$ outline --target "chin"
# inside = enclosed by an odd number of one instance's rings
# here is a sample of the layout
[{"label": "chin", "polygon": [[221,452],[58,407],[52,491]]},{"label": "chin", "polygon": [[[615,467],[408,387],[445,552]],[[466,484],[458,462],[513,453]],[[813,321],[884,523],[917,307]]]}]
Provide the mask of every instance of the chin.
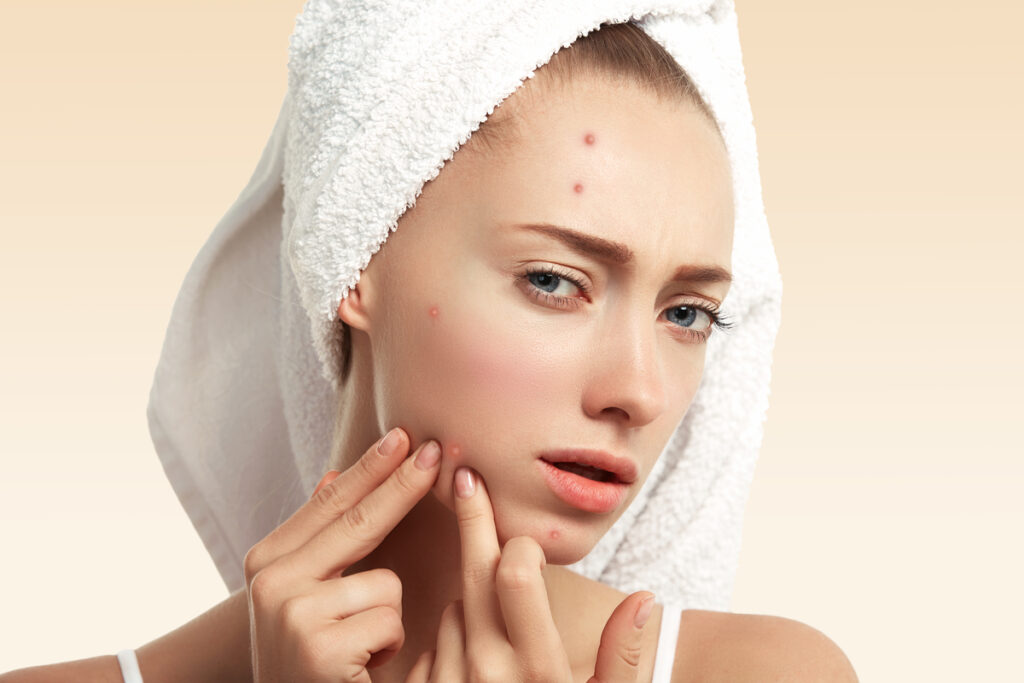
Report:
[{"label": "chin", "polygon": [[[519,536],[529,536],[539,544],[548,563],[559,565],[567,565],[579,561],[590,552],[615,520],[599,522],[592,516],[577,517],[561,515],[529,508],[523,509],[512,503],[510,508],[503,504],[500,498],[496,501],[492,498],[496,534],[502,548],[509,539]],[[443,470],[430,494],[454,515],[455,508],[454,491],[451,474],[444,476]]]}]

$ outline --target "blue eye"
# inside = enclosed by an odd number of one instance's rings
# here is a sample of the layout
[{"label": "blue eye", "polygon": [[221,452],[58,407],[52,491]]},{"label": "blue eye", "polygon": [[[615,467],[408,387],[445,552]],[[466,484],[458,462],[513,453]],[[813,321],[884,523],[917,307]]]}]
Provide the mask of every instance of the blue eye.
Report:
[{"label": "blue eye", "polygon": [[[579,289],[580,285],[566,278],[547,271],[532,271],[526,276],[530,283],[539,289],[550,294],[556,292],[562,284],[568,284]],[[563,295],[572,292],[562,292]]]},{"label": "blue eye", "polygon": [[[707,311],[691,306],[678,306],[667,311],[667,315],[668,319],[684,327],[690,327],[693,323],[699,313],[703,313],[710,321],[711,317]],[[672,314],[679,311],[687,312],[674,320]]]},{"label": "blue eye", "polygon": [[[584,282],[569,274],[557,271],[551,265],[542,269],[528,270],[516,278],[528,295],[548,305],[571,310],[577,310],[587,302],[590,289]],[[677,334],[689,341],[703,342],[710,336],[713,326],[725,330],[735,326],[723,318],[716,307],[694,303],[672,307],[664,311],[665,319],[671,322]],[[701,314],[708,320],[700,329],[692,327],[696,320]]]}]

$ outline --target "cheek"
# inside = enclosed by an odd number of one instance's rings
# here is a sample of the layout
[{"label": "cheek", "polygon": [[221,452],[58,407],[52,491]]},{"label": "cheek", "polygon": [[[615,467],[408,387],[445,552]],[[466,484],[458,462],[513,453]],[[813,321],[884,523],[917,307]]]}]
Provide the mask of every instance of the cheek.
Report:
[{"label": "cheek", "polygon": [[424,438],[441,438],[446,446],[446,455],[455,455],[451,444],[457,444],[468,453],[486,443],[494,445],[503,439],[515,440],[516,435],[546,427],[545,423],[571,400],[573,363],[567,362],[565,345],[553,344],[500,309],[494,299],[464,301],[439,298],[403,303],[400,314],[393,317],[374,350],[377,408],[382,431],[399,424],[409,430],[414,444]]}]

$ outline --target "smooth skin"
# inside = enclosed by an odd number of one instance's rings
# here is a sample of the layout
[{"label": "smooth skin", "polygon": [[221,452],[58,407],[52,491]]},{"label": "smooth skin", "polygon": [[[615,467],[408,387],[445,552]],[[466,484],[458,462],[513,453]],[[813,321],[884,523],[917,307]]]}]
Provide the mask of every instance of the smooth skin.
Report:
[{"label": "smooth skin", "polygon": [[[461,467],[455,473],[455,506],[461,540],[463,598],[448,605],[441,618],[436,649],[420,656],[407,678],[408,683],[439,683],[453,681],[544,681],[570,683],[575,679],[562,639],[553,618],[542,571],[547,566],[542,548],[531,536],[512,537],[502,548],[499,544],[492,509],[485,485],[469,468]],[[594,672],[587,683],[633,683],[638,680],[643,627],[653,605],[654,594],[644,591],[631,594],[616,607],[603,629]]]},{"label": "smooth skin", "polygon": [[[469,466],[482,477],[496,538],[473,537],[473,552],[495,562],[495,545],[516,569],[536,628],[549,635],[554,624],[575,682],[584,683],[600,668],[600,652],[623,643],[617,609],[640,600],[563,568],[588,553],[632,500],[698,390],[706,349],[671,310],[725,299],[727,283],[674,282],[670,277],[681,263],[731,265],[733,206],[728,158],[714,128],[689,104],[661,101],[634,86],[597,79],[578,80],[558,98],[542,97],[540,72],[510,98],[522,124],[520,142],[507,154],[476,154],[471,141],[430,181],[339,307],[339,315],[353,330],[353,371],[342,390],[332,468],[354,474],[326,485],[295,516],[254,547],[246,558],[247,589],[138,652],[145,682],[251,680],[254,668],[259,676],[328,677],[337,661],[354,681],[371,669],[373,683],[402,683],[412,671],[432,673],[422,653],[434,649],[437,667],[464,667],[471,681],[481,654],[473,644],[482,597],[468,603],[461,556],[466,540],[454,478],[459,466]],[[682,616],[673,681],[856,681],[848,660],[828,638],[800,622],[773,617],[688,610]],[[641,475],[620,510],[608,515],[583,514],[560,503],[536,476],[536,456],[547,449],[575,445],[602,448],[633,459]],[[401,425],[408,444],[437,440],[442,445],[442,461],[433,475],[416,474],[397,454],[383,470],[361,470],[366,448],[394,425]],[[509,225],[543,220],[628,246],[634,258],[626,264],[586,257],[555,239]],[[116,660],[111,656],[14,673],[0,681],[119,680]],[[492,665],[535,671],[540,643],[513,629],[502,644],[492,603],[486,636],[502,659]],[[662,609],[656,604],[641,636],[636,681],[650,682]],[[560,273],[551,292],[525,270],[550,267]],[[500,607],[503,582],[495,573],[491,600]],[[546,586],[548,613],[539,597],[537,572]],[[563,274],[587,284],[585,293]]]},{"label": "smooth skin", "polygon": [[[441,454],[435,441],[427,441],[407,460],[409,441],[403,429],[392,430],[340,476],[328,472],[309,502],[248,552],[245,564],[256,680],[265,683],[288,681],[370,683],[370,670],[390,660],[402,647],[405,637],[402,621],[402,586],[395,573],[383,568],[347,574],[347,570],[379,544],[436,482]],[[469,470],[463,468],[456,474],[457,514],[462,542],[463,609],[450,605],[439,631],[437,657],[425,652],[406,680],[410,682],[481,680],[568,682],[574,681],[569,661],[553,620],[541,571],[546,563],[541,547],[530,537],[518,537],[499,547],[492,511],[483,483],[467,486]],[[634,625],[638,608],[654,596],[642,591],[628,597],[612,615],[605,630],[592,683],[632,683],[637,680],[641,630]]]}]

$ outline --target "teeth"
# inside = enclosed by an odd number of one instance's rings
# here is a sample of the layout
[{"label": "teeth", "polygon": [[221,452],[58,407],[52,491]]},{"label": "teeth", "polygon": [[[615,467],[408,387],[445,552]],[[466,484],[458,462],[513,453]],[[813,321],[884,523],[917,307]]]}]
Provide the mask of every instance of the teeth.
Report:
[{"label": "teeth", "polygon": [[615,481],[616,477],[611,473],[601,469],[575,463],[561,462],[563,463],[551,463],[556,467],[560,469],[595,481],[608,482]]}]

